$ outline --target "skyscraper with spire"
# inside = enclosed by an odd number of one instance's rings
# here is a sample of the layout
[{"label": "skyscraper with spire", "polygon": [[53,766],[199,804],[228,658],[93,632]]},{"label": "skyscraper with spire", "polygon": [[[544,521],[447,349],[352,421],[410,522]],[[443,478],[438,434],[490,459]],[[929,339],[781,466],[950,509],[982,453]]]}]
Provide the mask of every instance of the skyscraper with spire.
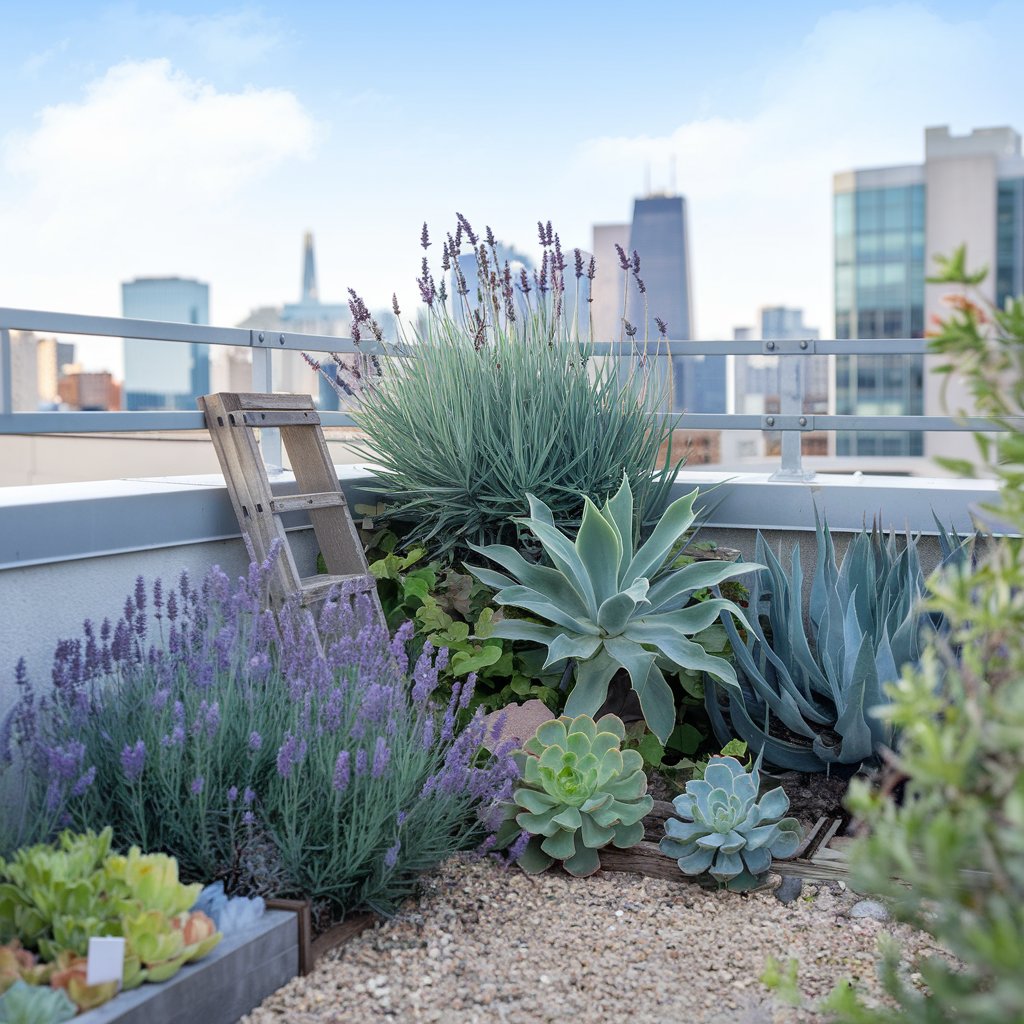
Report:
[{"label": "skyscraper with spire", "polygon": [[[262,307],[254,310],[238,326],[254,330],[290,333],[303,333],[343,337],[349,333],[349,316],[347,303],[322,303],[319,297],[313,233],[307,230],[303,237],[302,283],[299,301],[285,304],[281,307]],[[273,355],[274,389],[279,392],[310,393],[316,395],[321,408],[337,409],[337,396],[321,378],[318,386],[316,377],[299,352],[289,351],[275,351]]]}]

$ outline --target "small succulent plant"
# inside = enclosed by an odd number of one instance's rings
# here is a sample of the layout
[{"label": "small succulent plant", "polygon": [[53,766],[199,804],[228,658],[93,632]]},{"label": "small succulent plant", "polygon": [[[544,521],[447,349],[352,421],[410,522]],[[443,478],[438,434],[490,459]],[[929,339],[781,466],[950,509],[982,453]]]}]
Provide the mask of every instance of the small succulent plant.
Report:
[{"label": "small succulent plant", "polygon": [[27,984],[19,980],[0,997],[0,1024],[60,1024],[73,1018],[76,1014],[76,1007],[62,990],[48,987]]},{"label": "small succulent plant", "polygon": [[758,799],[760,758],[749,774],[734,757],[713,757],[701,779],[688,781],[685,793],[675,798],[673,805],[681,820],[670,818],[665,823],[666,836],[659,842],[662,852],[678,860],[679,868],[689,876],[707,873],[733,891],[746,891],[759,885],[774,859],[790,857],[796,852],[802,836],[797,819],[783,817],[789,807],[789,798],[780,786]]},{"label": "small succulent plant", "polygon": [[642,757],[637,751],[620,749],[626,733],[622,721],[610,714],[596,722],[585,714],[575,718],[563,717],[542,724],[516,756],[521,770],[521,784],[506,809],[507,819],[498,843],[508,842],[522,829],[532,836],[517,863],[528,873],[540,873],[558,859],[573,876],[588,876],[600,868],[599,849],[609,844],[625,849],[644,838],[643,817],[653,806],[642,767]]}]

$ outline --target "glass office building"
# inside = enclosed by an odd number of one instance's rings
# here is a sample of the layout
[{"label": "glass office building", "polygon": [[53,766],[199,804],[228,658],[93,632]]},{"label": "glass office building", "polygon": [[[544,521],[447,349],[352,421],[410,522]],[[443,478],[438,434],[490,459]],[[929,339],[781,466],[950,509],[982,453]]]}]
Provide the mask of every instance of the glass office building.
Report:
[{"label": "glass office building", "polygon": [[[925,216],[923,183],[867,188],[837,194],[834,199],[836,337],[883,341],[887,338],[920,338],[924,332]],[[923,413],[922,357],[895,355],[836,357],[836,413],[841,414],[919,414]],[[882,432],[838,432],[835,446],[838,455],[922,455],[924,446],[921,433]]]},{"label": "glass office building", "polygon": [[[197,410],[196,398],[210,392],[210,364],[207,346],[125,338],[123,402],[126,410]],[[124,317],[190,324],[209,325],[209,285],[196,280],[171,277],[167,278],[141,278],[122,284],[122,311]]]},{"label": "glass office building", "polygon": [[[943,415],[946,411],[940,384],[932,373],[934,357],[885,354],[885,339],[923,338],[931,318],[949,314],[942,298],[949,289],[925,283],[935,254],[948,255],[966,244],[969,268],[990,267],[990,275],[980,288],[982,297],[1001,304],[1008,295],[1024,293],[1024,171],[1020,136],[1011,128],[976,129],[966,136],[952,136],[946,126],[925,130],[925,163],[840,173],[834,179],[835,338],[878,341],[879,354],[836,356],[836,413],[851,415]],[[836,454],[868,456],[973,455],[973,443],[968,435],[868,431],[836,433]],[[949,395],[950,409],[970,407],[969,395]]]},{"label": "glass office building", "polygon": [[[653,196],[635,200],[629,239],[629,252],[637,251],[641,260],[640,275],[646,286],[646,296],[640,295],[632,279],[628,286],[626,319],[637,328],[637,339],[658,339],[655,317],[660,317],[668,325],[668,338],[672,340],[690,340],[693,336],[692,296],[687,205],[684,196]],[[674,405],[676,411],[696,413],[717,413],[726,411],[726,355],[679,357],[673,359]]]}]

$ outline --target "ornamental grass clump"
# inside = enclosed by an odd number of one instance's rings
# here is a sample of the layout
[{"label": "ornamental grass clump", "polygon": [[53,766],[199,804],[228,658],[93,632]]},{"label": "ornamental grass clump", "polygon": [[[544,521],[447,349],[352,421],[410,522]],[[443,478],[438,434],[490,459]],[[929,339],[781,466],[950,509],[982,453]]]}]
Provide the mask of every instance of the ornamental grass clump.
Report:
[{"label": "ornamental grass clump", "polygon": [[456,736],[456,717],[471,699],[474,680],[468,676],[440,706],[433,695],[448,652],[426,647],[413,665],[406,658],[407,624],[392,637],[374,621],[367,592],[353,585],[326,601],[319,617],[320,649],[308,617],[263,611],[269,561],[234,584],[217,568],[196,588],[185,573],[173,590],[156,583],[150,597],[141,578],[117,625],[86,626],[84,639],[65,641],[58,648],[51,691],[38,703],[26,682],[7,746],[40,782],[35,795],[43,828],[59,818],[82,828],[113,826],[120,842],[174,854],[185,878],[207,882],[222,878],[230,891],[303,896],[338,918],[357,906],[390,907],[412,890],[416,875],[458,850],[493,845],[493,825],[485,813],[498,797],[507,797],[516,769],[507,751],[487,760],[477,759],[485,732],[480,715]]},{"label": "ornamental grass clump", "polygon": [[[592,359],[589,303],[596,262],[574,251],[573,281],[565,279],[568,264],[552,225],[540,225],[541,269],[531,274],[522,262],[512,266],[489,228],[481,239],[460,214],[457,229],[442,244],[440,283],[436,283],[425,255],[418,284],[424,308],[413,330],[386,346],[382,330],[359,297],[351,291],[352,337],[359,344],[367,332],[386,354],[361,357],[355,365],[340,355],[327,378],[341,394],[356,397],[352,416],[365,433],[364,455],[377,466],[391,507],[384,517],[400,520],[404,545],[425,547],[430,556],[448,560],[469,543],[514,542],[524,493],[530,492],[545,502],[560,525],[578,526],[580,493],[603,502],[627,471],[635,486],[640,520],[647,523],[664,504],[679,467],[671,460],[672,422],[662,416],[671,395],[656,358],[636,354],[631,334],[616,358]],[[639,284],[639,256],[625,263]],[[425,224],[421,240],[424,251],[431,245]],[[451,274],[451,295],[444,280]]]}]

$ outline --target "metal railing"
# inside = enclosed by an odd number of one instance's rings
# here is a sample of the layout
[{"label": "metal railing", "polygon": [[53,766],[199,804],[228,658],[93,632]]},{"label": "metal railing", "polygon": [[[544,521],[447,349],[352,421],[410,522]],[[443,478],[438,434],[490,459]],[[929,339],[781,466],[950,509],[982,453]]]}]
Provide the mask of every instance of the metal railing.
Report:
[{"label": "metal railing", "polygon": [[[14,412],[13,403],[11,331],[251,348],[253,363],[253,391],[273,391],[272,353],[276,351],[381,354],[386,348],[374,342],[354,342],[348,338],[254,329],[227,328],[112,317],[102,317],[0,307],[0,435],[137,431],[179,431],[205,429],[204,415],[200,411]],[[767,414],[685,413],[684,426],[694,429],[776,431],[781,433],[780,466],[773,479],[806,479],[802,464],[801,436],[811,431],[997,431],[1002,428],[984,419],[928,415],[868,415],[812,414],[803,411],[805,357],[818,355],[924,355],[929,351],[927,339],[841,340],[804,339],[752,341],[668,341],[650,345],[648,351],[659,356],[780,356],[780,412]],[[280,466],[280,441],[277,431],[264,431],[263,450],[267,466]],[[347,413],[324,411],[319,414],[324,426],[351,426],[354,422]],[[598,343],[593,346],[594,354],[619,355],[623,350],[617,343]]]}]

